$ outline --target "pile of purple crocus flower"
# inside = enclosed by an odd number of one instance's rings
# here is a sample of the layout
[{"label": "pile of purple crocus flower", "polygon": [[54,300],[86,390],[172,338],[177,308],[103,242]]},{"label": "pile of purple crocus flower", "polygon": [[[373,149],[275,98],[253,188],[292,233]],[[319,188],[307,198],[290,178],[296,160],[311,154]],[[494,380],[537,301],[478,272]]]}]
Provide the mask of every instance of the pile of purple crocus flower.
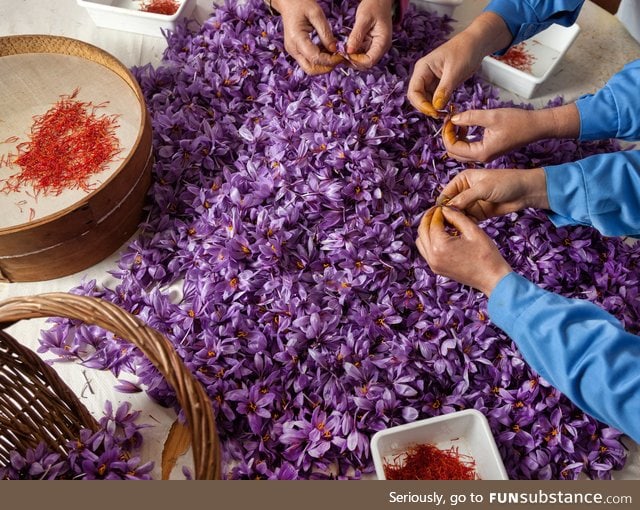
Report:
[{"label": "pile of purple crocus flower", "polygon": [[[405,99],[413,62],[445,40],[451,30],[450,19],[413,9],[394,33],[393,48],[376,68],[362,73],[344,66],[319,77],[307,77],[284,50],[280,17],[269,14],[262,0],[226,1],[205,24],[185,23],[167,35],[168,45],[162,66],[134,68],[153,120],[155,157],[154,180],[148,198],[148,218],[112,273],[119,283],[107,289],[88,281],[73,291],[112,301],[164,333],[206,389],[214,406],[227,478],[360,478],[374,471],[368,441],[380,429],[466,408],[477,408],[487,416],[511,479],[609,478],[626,460],[624,436],[580,411],[527,365],[510,339],[489,321],[483,294],[432,273],[415,248],[416,229],[423,212],[432,205],[441,187],[465,166],[447,157],[438,133],[442,123],[418,113]],[[484,222],[483,226],[518,272],[550,291],[593,301],[618,317],[629,331],[639,330],[638,271],[640,249],[620,239],[605,238],[587,227],[554,228],[543,213],[531,210]],[[76,359],[89,367],[137,374],[139,386],[164,405],[176,406],[174,393],[140,352],[96,327],[57,320],[41,339],[41,350]],[[613,142],[579,143],[574,140],[546,140],[498,158],[490,166],[523,168],[554,164],[620,148]],[[504,106],[493,88],[474,75],[457,90],[452,100],[456,110]],[[338,38],[346,39],[353,24],[356,2],[322,3]]]}]

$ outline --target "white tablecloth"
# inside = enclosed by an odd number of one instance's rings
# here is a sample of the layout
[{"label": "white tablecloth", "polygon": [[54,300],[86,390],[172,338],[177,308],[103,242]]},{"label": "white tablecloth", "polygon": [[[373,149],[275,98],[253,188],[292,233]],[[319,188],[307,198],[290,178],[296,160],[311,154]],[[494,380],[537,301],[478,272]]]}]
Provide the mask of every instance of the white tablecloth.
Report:
[{"label": "white tablecloth", "polygon": [[[601,88],[606,81],[627,62],[640,57],[640,46],[627,32],[618,19],[587,1],[578,20],[581,32],[556,72],[543,86],[536,98],[525,100],[506,92],[500,97],[542,106],[560,94],[568,101]],[[84,8],[80,7],[75,0],[58,0],[50,2],[39,0],[0,0],[1,35],[32,34],[64,35],[96,45],[112,54],[128,67],[150,63],[156,66],[160,64],[166,43],[163,37],[146,36],[128,32],[96,27]],[[56,364],[55,367],[94,415],[101,416],[103,402],[110,400],[115,404],[124,401],[132,402],[134,409],[142,410],[142,420],[154,426],[145,430],[144,448],[142,454],[145,460],[157,460],[153,478],[159,478],[160,452],[169,427],[175,418],[174,412],[153,404],[144,393],[131,395],[116,392],[113,388],[115,381],[113,374],[85,369],[73,364]],[[80,273],[49,281],[17,283],[0,283],[0,299],[58,291],[66,292],[80,284],[84,279],[95,279],[102,286],[114,287],[117,281],[107,273],[115,267],[120,254],[116,253],[104,261]],[[44,320],[34,319],[15,324],[7,331],[14,337],[35,349],[38,344],[39,330],[45,327]],[[486,0],[466,0],[455,12],[455,31],[467,24],[486,4]],[[637,445],[630,443],[632,450],[625,470],[615,474],[615,478],[640,479],[640,462]],[[206,19],[218,1],[198,0],[193,16],[200,21]],[[180,471],[175,469],[174,476],[182,479]]]}]

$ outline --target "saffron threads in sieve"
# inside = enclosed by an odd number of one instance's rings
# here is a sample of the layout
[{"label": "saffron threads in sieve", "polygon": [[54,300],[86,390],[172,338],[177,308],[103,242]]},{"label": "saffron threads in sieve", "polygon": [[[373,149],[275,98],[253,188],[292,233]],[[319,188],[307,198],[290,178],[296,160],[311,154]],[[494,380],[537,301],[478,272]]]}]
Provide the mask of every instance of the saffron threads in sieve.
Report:
[{"label": "saffron threads in sieve", "polygon": [[158,14],[168,15],[172,15],[176,13],[180,5],[177,0],[147,0],[140,3],[140,10],[146,12]]},{"label": "saffron threads in sieve", "polygon": [[0,182],[0,191],[5,192],[18,191],[28,184],[32,185],[34,194],[58,195],[66,189],[76,189],[89,190],[89,177],[103,171],[120,151],[120,144],[115,132],[118,125],[116,115],[98,115],[96,111],[107,103],[97,104],[77,100],[78,88],[70,95],[63,95],[45,114],[35,117],[30,133],[30,140],[16,145],[17,153],[4,157],[2,165],[12,168],[17,165],[21,171]]},{"label": "saffron threads in sieve", "polygon": [[470,456],[459,453],[458,448],[453,446],[446,450],[442,450],[432,444],[417,444],[409,447],[406,452],[395,457],[391,462],[385,461],[383,466],[386,479],[391,480],[473,480],[478,479],[475,469],[475,461]]},{"label": "saffron threads in sieve", "polygon": [[511,47],[504,55],[494,57],[497,59],[515,68],[525,72],[531,72],[532,66],[536,59],[532,54],[528,52],[524,42],[522,42]]}]

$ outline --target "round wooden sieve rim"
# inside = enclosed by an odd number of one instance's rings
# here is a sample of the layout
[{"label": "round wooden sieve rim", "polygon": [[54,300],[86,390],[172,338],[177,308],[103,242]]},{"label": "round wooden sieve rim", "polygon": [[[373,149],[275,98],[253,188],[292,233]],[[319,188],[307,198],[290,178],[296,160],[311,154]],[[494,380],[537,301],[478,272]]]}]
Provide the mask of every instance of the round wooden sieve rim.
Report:
[{"label": "round wooden sieve rim", "polygon": [[89,201],[91,196],[101,191],[126,167],[137,152],[144,134],[145,123],[147,115],[145,100],[137,80],[125,65],[109,53],[89,43],[63,36],[35,34],[8,36],[0,36],[0,57],[14,55],[40,53],[48,53],[73,56],[83,58],[103,66],[116,74],[130,87],[137,98],[141,109],[141,113],[136,138],[129,153],[122,162],[117,171],[113,172],[98,188],[79,201],[44,217],[29,222],[27,226],[23,224],[0,229],[0,235],[28,230],[55,221],[77,208],[79,204]]}]

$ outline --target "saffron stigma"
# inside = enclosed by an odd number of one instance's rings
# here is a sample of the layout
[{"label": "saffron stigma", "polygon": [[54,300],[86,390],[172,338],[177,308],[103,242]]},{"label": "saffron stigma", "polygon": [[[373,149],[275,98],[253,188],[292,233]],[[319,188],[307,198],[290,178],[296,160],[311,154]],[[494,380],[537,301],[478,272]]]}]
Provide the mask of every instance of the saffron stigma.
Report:
[{"label": "saffron stigma", "polygon": [[180,3],[176,0],[148,0],[142,2],[140,6],[140,10],[144,12],[154,13],[155,14],[172,15],[176,13],[180,7]]},{"label": "saffron stigma", "polygon": [[6,193],[20,191],[25,185],[32,185],[34,195],[60,195],[65,189],[80,189],[89,192],[91,188],[90,178],[106,169],[122,149],[115,130],[119,127],[117,115],[99,115],[98,110],[106,106],[107,102],[97,104],[76,99],[80,89],[76,89],[69,95],[62,95],[58,101],[43,114],[34,117],[29,140],[18,144],[16,148],[16,154],[10,154],[5,158],[4,165],[10,168],[19,167],[20,171],[1,182],[0,191]]},{"label": "saffron stigma", "polygon": [[475,462],[473,458],[467,455],[460,454],[458,448],[454,446],[447,449],[442,450],[432,444],[418,444],[409,446],[403,454],[397,455],[392,459],[384,461],[384,471],[386,479],[391,480],[473,480],[478,478],[475,468]]}]

